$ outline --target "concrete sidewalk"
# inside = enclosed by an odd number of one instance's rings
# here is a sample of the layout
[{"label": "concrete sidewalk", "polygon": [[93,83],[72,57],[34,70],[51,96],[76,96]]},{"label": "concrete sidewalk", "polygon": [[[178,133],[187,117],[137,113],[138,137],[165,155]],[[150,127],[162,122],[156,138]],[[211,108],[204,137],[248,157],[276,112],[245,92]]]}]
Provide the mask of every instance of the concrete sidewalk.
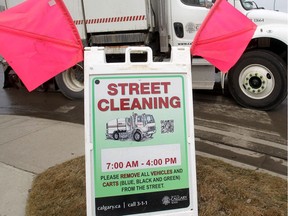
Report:
[{"label": "concrete sidewalk", "polygon": [[68,123],[59,121],[11,115],[0,115],[0,216],[24,216],[27,196],[34,177],[48,168],[84,154],[84,125]]}]

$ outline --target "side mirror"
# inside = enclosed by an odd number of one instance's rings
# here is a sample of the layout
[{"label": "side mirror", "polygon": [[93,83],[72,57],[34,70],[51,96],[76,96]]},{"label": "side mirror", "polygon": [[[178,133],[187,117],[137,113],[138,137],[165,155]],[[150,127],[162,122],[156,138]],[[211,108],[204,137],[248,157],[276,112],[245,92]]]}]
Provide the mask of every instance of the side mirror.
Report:
[{"label": "side mirror", "polygon": [[[211,8],[213,5],[214,4],[212,0],[212,2],[210,1],[206,1],[206,5],[205,3],[206,8]],[[213,1],[215,2],[216,0]]]},{"label": "side mirror", "polygon": [[244,3],[244,7],[248,10],[253,9],[253,2],[251,1],[245,1]]}]

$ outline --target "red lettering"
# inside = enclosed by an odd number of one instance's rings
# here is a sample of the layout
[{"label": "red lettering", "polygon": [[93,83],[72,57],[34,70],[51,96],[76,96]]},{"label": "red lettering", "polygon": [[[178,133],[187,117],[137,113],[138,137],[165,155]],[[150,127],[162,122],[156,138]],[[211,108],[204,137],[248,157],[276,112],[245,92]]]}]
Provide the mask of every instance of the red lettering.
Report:
[{"label": "red lettering", "polygon": [[154,82],[152,83],[151,84],[151,94],[160,94],[161,93],[160,88],[160,82]]},{"label": "red lettering", "polygon": [[161,82],[161,85],[165,86],[164,87],[164,93],[168,93],[168,85],[171,85],[171,82]]},{"label": "red lettering", "polygon": [[140,110],[141,108],[142,110],[141,105],[139,101],[138,98],[134,98],[132,102],[131,109],[131,110],[138,109]]},{"label": "red lettering", "polygon": [[130,94],[128,95],[137,95],[141,94],[145,95],[150,94],[159,94],[163,93],[167,94],[168,93],[168,89],[171,84],[171,82],[150,82],[152,83],[146,82],[144,82],[139,84],[137,83],[117,83],[119,84],[112,83],[108,85],[108,91],[107,93],[112,96],[114,96],[118,94],[119,92],[121,95],[125,95],[128,93]]},{"label": "red lettering", "polygon": [[164,108],[169,108],[168,102],[169,98],[167,97],[164,98],[160,97],[159,98],[159,107],[161,110],[164,106]]},{"label": "red lettering", "polygon": [[119,111],[119,107],[115,107],[114,100],[112,99],[110,99],[110,110],[113,111]]},{"label": "red lettering", "polygon": [[129,108],[130,103],[129,105],[130,99],[128,98],[124,98],[120,99],[120,110],[130,110],[130,106]]},{"label": "red lettering", "polygon": [[[108,104],[109,106],[109,101],[105,99],[101,99],[101,101],[100,99],[97,105],[99,110],[102,111],[107,111],[109,108]],[[102,106],[103,103],[104,106]],[[104,105],[107,104],[107,106]]]},{"label": "red lettering", "polygon": [[135,94],[139,95],[139,84],[137,83],[130,83],[129,88],[129,95],[133,95],[133,92],[135,92]]},{"label": "red lettering", "polygon": [[170,98],[167,96],[168,97],[163,97],[133,98],[121,98],[116,100],[112,99],[106,100],[108,99],[102,99],[98,101],[97,106],[100,111],[106,111],[110,110],[111,111],[128,110],[132,110],[139,109],[137,110],[154,109],[166,109],[170,107],[173,108],[180,108],[181,106],[181,101],[179,97],[178,96],[174,96]]},{"label": "red lettering", "polygon": [[128,85],[128,83],[119,83],[118,85],[121,89],[121,95],[125,95],[126,94],[125,91],[125,87],[129,86]]},{"label": "red lettering", "polygon": [[118,94],[117,85],[118,84],[112,83],[108,85],[108,89],[107,93],[112,96],[117,95]]},{"label": "red lettering", "polygon": [[170,106],[174,108],[180,108],[181,106],[180,98],[176,96],[173,96],[170,100]]},{"label": "red lettering", "polygon": [[151,97],[147,98],[149,99],[145,98],[142,98],[142,108],[144,109],[148,109],[146,108],[150,109],[153,109],[153,102]]},{"label": "red lettering", "polygon": [[158,107],[157,98],[155,98],[157,97],[153,98],[154,104],[154,109],[158,109]]},{"label": "red lettering", "polygon": [[140,90],[141,94],[150,94],[150,83],[141,83],[140,86]]}]

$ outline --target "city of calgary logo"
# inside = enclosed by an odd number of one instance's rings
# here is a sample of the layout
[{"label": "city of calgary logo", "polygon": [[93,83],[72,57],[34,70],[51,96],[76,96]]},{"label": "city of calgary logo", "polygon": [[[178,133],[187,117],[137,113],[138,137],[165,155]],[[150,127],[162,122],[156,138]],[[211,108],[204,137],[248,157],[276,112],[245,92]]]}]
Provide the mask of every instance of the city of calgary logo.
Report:
[{"label": "city of calgary logo", "polygon": [[172,196],[164,196],[162,199],[162,204],[168,206],[166,205],[173,204],[178,204],[180,202],[189,200],[188,199],[188,197],[186,196],[174,195]]},{"label": "city of calgary logo", "polygon": [[170,198],[168,196],[164,196],[162,199],[162,203],[163,205],[167,205],[170,204]]}]

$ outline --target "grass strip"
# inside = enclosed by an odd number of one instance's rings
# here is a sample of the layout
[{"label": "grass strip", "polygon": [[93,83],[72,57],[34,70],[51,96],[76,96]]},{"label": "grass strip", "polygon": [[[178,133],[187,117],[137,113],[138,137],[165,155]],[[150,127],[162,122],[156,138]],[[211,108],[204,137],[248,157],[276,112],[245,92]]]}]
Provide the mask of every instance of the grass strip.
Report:
[{"label": "grass strip", "polygon": [[[283,179],[266,174],[235,167],[218,160],[197,156],[197,176],[198,198],[198,207],[200,216],[224,216],[228,215],[237,216],[287,216],[287,182]],[[26,216],[75,216],[82,216],[86,215],[85,192],[85,163],[84,156],[83,156],[50,168],[36,177],[33,182],[29,195],[26,208]]]}]

